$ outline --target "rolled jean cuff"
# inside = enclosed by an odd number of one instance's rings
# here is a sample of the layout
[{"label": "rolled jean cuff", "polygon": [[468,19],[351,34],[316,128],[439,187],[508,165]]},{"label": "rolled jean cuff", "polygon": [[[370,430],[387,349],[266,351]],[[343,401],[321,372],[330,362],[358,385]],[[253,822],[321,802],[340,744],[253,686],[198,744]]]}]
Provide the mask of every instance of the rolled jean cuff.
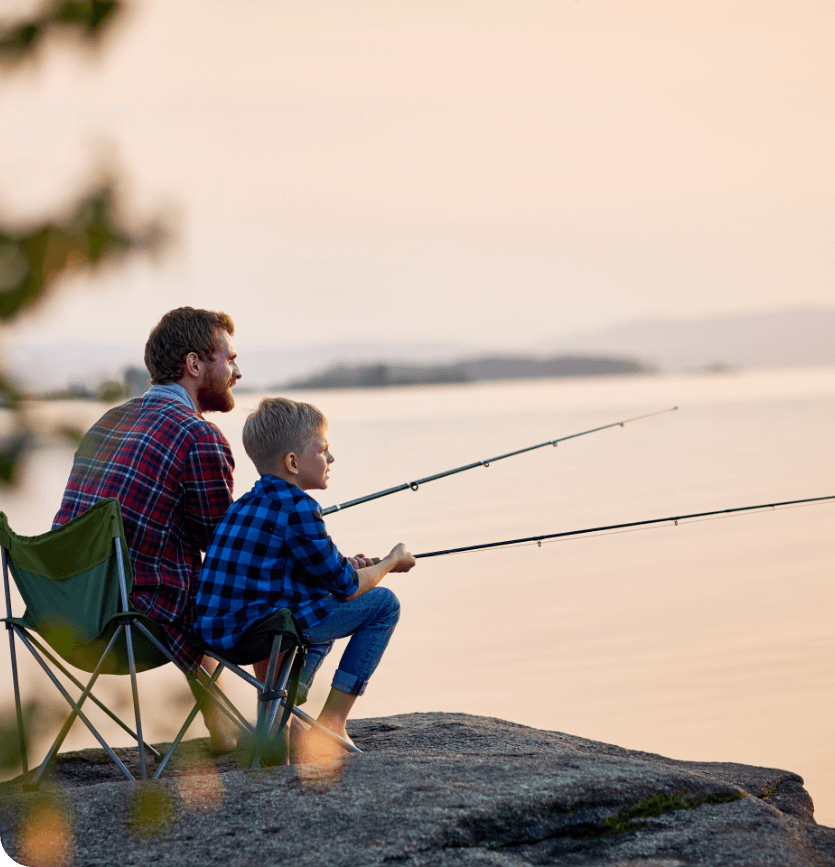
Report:
[{"label": "rolled jean cuff", "polygon": [[363,694],[366,688],[368,681],[361,680],[355,676],[341,670],[337,669],[334,674],[331,686],[343,692],[358,696]]}]

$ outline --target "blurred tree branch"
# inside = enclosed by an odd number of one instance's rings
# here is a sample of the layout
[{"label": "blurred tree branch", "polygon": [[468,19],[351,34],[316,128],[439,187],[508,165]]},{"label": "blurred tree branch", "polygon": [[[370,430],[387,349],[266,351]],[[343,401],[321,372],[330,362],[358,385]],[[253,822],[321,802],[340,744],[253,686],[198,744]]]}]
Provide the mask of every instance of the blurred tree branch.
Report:
[{"label": "blurred tree branch", "polygon": [[82,40],[93,44],[97,43],[104,29],[113,22],[124,9],[123,0],[56,0],[39,14],[0,30],[0,68],[15,66],[29,57],[37,50],[47,33],[57,30],[74,31]]},{"label": "blurred tree branch", "polygon": [[[132,252],[159,252],[168,238],[168,233],[159,219],[139,228],[130,228],[121,217],[114,179],[106,178],[89,191],[64,215],[46,219],[39,225],[24,227],[6,216],[0,217],[0,325],[7,324],[21,313],[50,296],[66,271],[93,270],[103,262],[117,260]],[[52,31],[71,32],[84,42],[98,46],[101,37],[125,11],[124,0],[55,0],[38,14],[14,23],[0,26],[0,73],[8,72],[35,56],[48,33]],[[17,482],[22,458],[31,443],[32,435],[23,410],[23,396],[15,384],[0,368],[0,422],[5,414],[7,423],[0,428],[0,486]]]},{"label": "blurred tree branch", "polygon": [[130,250],[154,251],[160,248],[166,237],[166,230],[157,222],[137,230],[127,228],[119,218],[113,184],[105,182],[80,201],[65,219],[49,221],[29,229],[21,230],[0,224],[0,322],[8,321],[26,307],[48,296],[59,276],[67,269],[93,268],[106,259],[122,256]]}]

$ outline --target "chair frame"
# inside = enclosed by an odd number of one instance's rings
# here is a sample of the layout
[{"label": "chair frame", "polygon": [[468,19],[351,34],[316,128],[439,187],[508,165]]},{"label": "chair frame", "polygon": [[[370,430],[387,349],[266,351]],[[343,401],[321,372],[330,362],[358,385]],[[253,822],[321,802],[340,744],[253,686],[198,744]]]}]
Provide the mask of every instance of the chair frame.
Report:
[{"label": "chair frame", "polygon": [[[79,681],[58,658],[37,639],[31,630],[13,620],[9,575],[9,555],[5,547],[1,546],[7,617],[5,621],[9,639],[22,766],[25,775],[29,775],[29,770],[20,696],[19,678],[15,637],[25,646],[72,709],[55,740],[28,785],[36,789],[43,775],[52,763],[76,718],[80,718],[109,756],[129,780],[136,779],[130,772],[82,710],[82,706],[88,697],[138,742],[141,779],[147,779],[146,751],[159,760],[160,753],[143,739],[134,647],[133,626],[147,635],[151,634],[129,606],[122,547],[123,536],[114,531],[113,540],[122,609],[116,616],[119,622],[86,685]],[[125,638],[136,729],[132,729],[94,695],[92,690],[108,657],[124,632]],[[78,699],[74,701],[64,686],[46,663],[45,659],[82,691]],[[155,642],[158,648],[168,660],[177,663],[169,649]]]},{"label": "chair frame", "polygon": [[[255,748],[250,767],[259,768],[267,743],[282,731],[291,715],[298,717],[305,725],[314,727],[349,753],[361,753],[356,746],[325,727],[295,705],[295,688],[288,689],[291,677],[303,659],[304,647],[294,646],[282,653],[282,633],[274,636],[264,683],[212,649],[204,648],[204,654],[219,663],[211,676],[201,667],[198,672],[205,680],[185,670],[172,653],[143,623],[140,615],[130,608],[122,546],[124,542],[123,534],[114,527],[113,540],[122,609],[115,616],[119,623],[85,686],[28,628],[13,620],[9,576],[9,552],[0,544],[7,616],[4,622],[8,631],[21,759],[24,777],[30,774],[23,718],[15,637],[25,646],[72,709],[56,738],[26,787],[37,789],[44,774],[51,765],[77,716],[81,720],[128,780],[135,781],[134,777],[81,709],[88,698],[134,739],[138,745],[141,780],[148,779],[147,752],[159,763],[152,778],[159,778],[200,709],[201,701],[197,700],[164,757],[143,739],[134,644],[134,630],[184,673],[190,684],[195,685],[244,731],[255,737]],[[94,695],[92,691],[106,660],[124,632],[135,720],[135,731]],[[216,683],[224,667],[258,690],[258,713],[255,728],[246,720]],[[82,692],[75,702],[47,664],[45,658]],[[276,727],[279,708],[284,708],[283,717]]]}]

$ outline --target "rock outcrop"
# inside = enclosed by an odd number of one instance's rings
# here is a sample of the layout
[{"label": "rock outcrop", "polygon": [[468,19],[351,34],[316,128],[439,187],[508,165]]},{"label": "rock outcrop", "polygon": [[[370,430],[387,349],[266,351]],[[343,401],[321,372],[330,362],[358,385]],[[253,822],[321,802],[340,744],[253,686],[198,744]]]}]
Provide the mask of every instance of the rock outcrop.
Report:
[{"label": "rock outcrop", "polygon": [[[364,754],[320,765],[277,766],[252,771],[242,767],[242,756],[210,757],[205,741],[191,741],[161,782],[127,783],[97,749],[64,755],[50,784],[38,793],[24,793],[18,781],[0,785],[0,838],[7,854],[27,865],[199,867],[218,863],[230,867],[289,865],[296,867],[423,867],[521,867],[546,864],[633,867],[731,867],[835,867],[835,830],[814,823],[812,802],[796,773],[741,765],[679,761],[498,720],[457,714],[410,714],[388,718],[353,721],[349,730]],[[124,750],[120,754],[132,761],[135,751]]]}]

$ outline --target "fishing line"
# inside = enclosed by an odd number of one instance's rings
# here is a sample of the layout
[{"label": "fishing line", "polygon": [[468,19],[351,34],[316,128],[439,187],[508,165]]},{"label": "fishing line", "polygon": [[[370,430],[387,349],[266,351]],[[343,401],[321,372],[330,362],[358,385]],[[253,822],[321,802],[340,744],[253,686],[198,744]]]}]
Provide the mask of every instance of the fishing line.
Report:
[{"label": "fishing line", "polygon": [[431,475],[414,481],[408,482],[326,508],[322,510],[323,516],[402,491],[407,490],[418,491],[421,485],[478,467],[487,467],[500,460],[549,446],[556,447],[558,443],[563,442],[601,431],[616,427],[622,427],[629,423],[649,418],[677,410],[678,406],[619,421],[517,450],[491,458],[475,462]]},{"label": "fishing line", "polygon": [[535,543],[539,546],[550,541],[564,541],[591,534],[605,535],[651,528],[655,525],[673,523],[676,527],[681,522],[695,523],[710,519],[718,519],[722,517],[737,517],[739,513],[804,505],[820,504],[835,500],[835,495],[732,508],[624,523],[542,535],[454,548],[413,555],[417,559],[483,550],[530,545]]}]

